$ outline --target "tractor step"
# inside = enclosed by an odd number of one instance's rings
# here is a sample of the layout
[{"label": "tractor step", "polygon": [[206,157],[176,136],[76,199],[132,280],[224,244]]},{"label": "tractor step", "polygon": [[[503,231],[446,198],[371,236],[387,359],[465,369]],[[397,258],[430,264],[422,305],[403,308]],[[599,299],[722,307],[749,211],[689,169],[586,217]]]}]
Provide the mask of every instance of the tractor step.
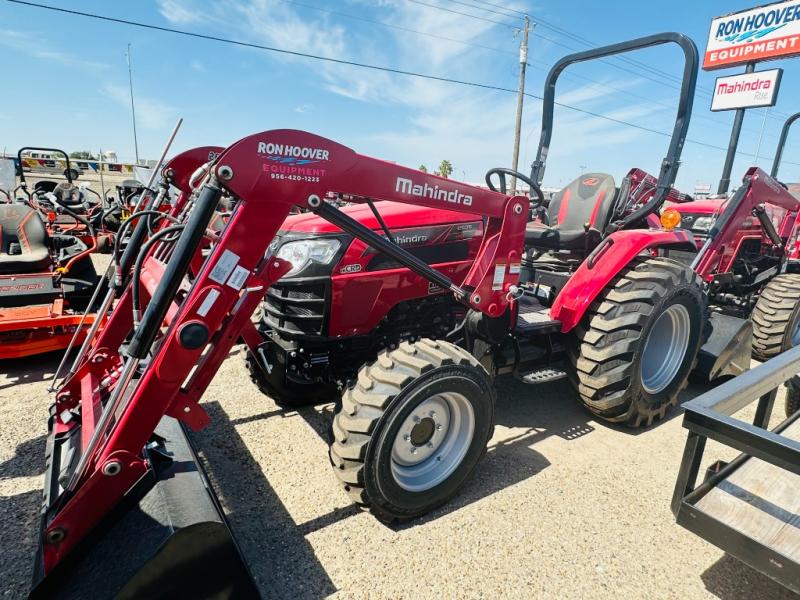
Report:
[{"label": "tractor step", "polygon": [[554,333],[560,330],[561,326],[560,321],[554,320],[550,317],[550,308],[542,305],[536,296],[529,294],[525,294],[518,299],[519,309],[515,331],[519,333],[528,335],[533,334],[543,334]]},{"label": "tractor step", "polygon": [[554,364],[540,367],[527,372],[517,373],[516,377],[526,384],[540,384],[559,380],[567,377],[566,371],[561,364],[556,363]]}]

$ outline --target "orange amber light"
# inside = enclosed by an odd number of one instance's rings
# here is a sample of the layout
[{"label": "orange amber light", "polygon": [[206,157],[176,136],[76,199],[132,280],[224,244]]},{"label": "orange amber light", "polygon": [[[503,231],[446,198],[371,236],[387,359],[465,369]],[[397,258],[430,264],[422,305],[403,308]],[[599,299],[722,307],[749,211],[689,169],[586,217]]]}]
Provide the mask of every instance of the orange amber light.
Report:
[{"label": "orange amber light", "polygon": [[660,217],[660,221],[664,229],[670,231],[677,227],[681,224],[682,217],[680,212],[671,208],[666,210],[662,213]]}]

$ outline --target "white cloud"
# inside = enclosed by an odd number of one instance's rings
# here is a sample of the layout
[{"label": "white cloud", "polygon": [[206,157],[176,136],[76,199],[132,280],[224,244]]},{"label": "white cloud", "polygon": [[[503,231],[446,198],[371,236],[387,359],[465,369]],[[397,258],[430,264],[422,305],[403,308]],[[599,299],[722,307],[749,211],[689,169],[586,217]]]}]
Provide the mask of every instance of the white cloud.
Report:
[{"label": "white cloud", "polygon": [[158,0],[158,8],[160,13],[170,22],[176,24],[190,24],[200,22],[204,20],[204,10],[201,5],[185,0]]},{"label": "white cloud", "polygon": [[[472,81],[498,82],[503,87],[516,88],[516,43],[510,31],[493,22],[455,17],[450,13],[402,0],[349,0],[348,14],[370,9],[369,16],[397,27],[431,34],[424,37],[410,32],[357,23],[278,0],[230,0],[224,4],[207,2],[200,11],[196,0],[160,0],[160,5],[170,4],[170,10],[161,13],[178,24],[186,13],[202,13],[213,26],[234,38],[295,51]],[[264,58],[297,64],[317,75],[320,88],[347,98],[384,107],[388,113],[402,115],[388,120],[382,130],[357,136],[374,154],[414,166],[423,163],[433,166],[446,157],[454,164],[457,177],[465,170],[472,181],[479,180],[489,167],[510,165],[516,99],[514,95],[361,68],[258,51]],[[582,155],[589,148],[627,144],[645,133],[589,115],[558,108],[553,159]],[[558,100],[621,119],[646,118],[665,107],[634,103],[623,93],[641,84],[638,79],[618,82],[601,81],[575,87],[561,81]],[[528,141],[523,147],[522,156],[535,150],[540,121],[540,101],[527,98],[524,126]],[[450,38],[509,50],[508,57],[441,38]],[[624,98],[622,106],[612,113],[606,110],[611,96]],[[305,112],[304,104],[295,108],[295,112]],[[528,170],[523,159],[519,169]],[[360,140],[340,140],[352,144]]]},{"label": "white cloud", "polygon": [[68,67],[90,70],[105,69],[109,68],[108,64],[98,61],[73,55],[68,53],[49,48],[43,35],[37,32],[24,32],[6,29],[0,29],[0,45],[25,54],[37,59],[58,63]]},{"label": "white cloud", "polygon": [[[176,115],[177,109],[150,97],[137,94],[135,98],[135,105],[137,124],[147,129],[162,129],[169,126],[171,121]],[[128,87],[114,84],[105,84],[100,91],[123,108],[130,109],[130,92]]]}]

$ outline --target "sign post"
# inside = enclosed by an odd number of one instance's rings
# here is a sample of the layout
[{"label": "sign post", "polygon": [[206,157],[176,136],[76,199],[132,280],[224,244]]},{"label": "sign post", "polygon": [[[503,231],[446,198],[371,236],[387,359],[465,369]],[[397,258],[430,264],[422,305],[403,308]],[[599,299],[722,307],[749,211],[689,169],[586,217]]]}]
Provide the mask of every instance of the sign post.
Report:
[{"label": "sign post", "polygon": [[[746,64],[745,74],[741,78],[754,73],[756,62],[800,55],[800,0],[785,0],[762,6],[717,17],[712,20],[703,64],[703,70],[712,70]],[[762,99],[758,93],[751,98],[734,97],[720,100],[717,110],[736,110],[727,153],[718,189],[719,194],[727,193],[730,182],[730,175],[737,148],[743,120],[746,108],[756,106],[772,106],[775,102],[780,76],[778,76],[768,103],[758,104]],[[715,87],[715,102],[719,91],[720,78]]]},{"label": "sign post", "polygon": [[[717,194],[726,194],[729,188],[730,182],[730,177],[743,122],[745,112],[746,108],[737,108],[735,114],[734,121],[722,173],[717,190]],[[755,68],[755,62],[747,63],[745,74],[753,73]]]}]

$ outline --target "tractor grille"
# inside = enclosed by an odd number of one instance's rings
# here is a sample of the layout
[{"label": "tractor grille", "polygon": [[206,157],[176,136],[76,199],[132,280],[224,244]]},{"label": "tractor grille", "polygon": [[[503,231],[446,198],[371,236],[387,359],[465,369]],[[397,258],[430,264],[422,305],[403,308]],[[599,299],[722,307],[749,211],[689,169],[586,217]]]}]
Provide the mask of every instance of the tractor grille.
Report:
[{"label": "tractor grille", "polygon": [[326,305],[329,295],[327,278],[299,280],[282,280],[274,284],[267,292],[264,304],[266,325],[287,337],[302,335],[324,335],[325,327]]}]

